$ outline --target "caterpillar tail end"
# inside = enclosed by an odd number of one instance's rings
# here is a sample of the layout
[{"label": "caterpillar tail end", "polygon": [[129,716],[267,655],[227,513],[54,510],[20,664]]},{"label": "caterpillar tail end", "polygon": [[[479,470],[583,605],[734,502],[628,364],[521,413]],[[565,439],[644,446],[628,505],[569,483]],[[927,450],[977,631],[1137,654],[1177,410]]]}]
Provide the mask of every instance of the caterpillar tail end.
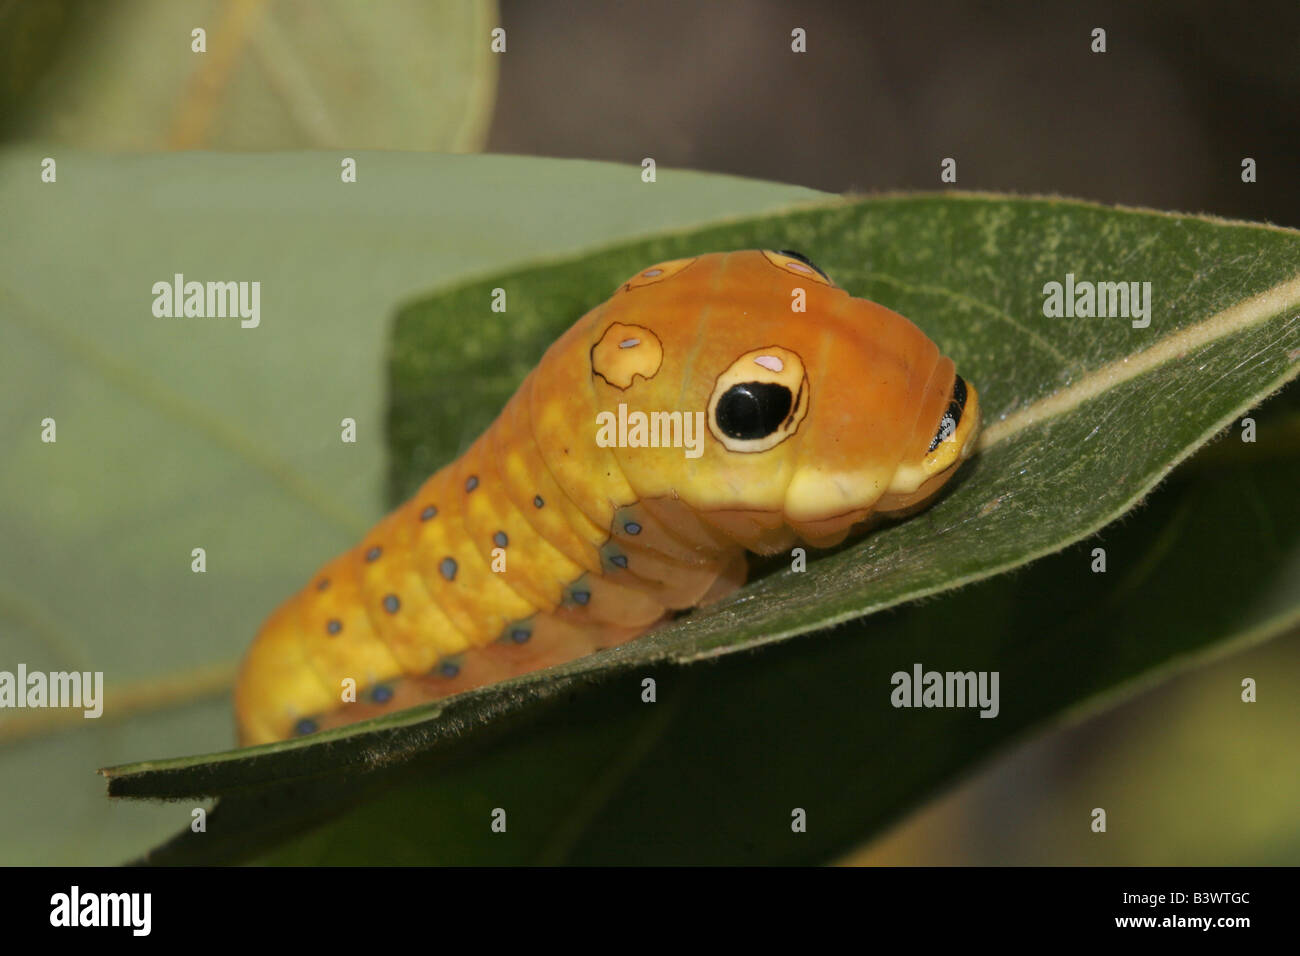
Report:
[{"label": "caterpillar tail end", "polygon": [[297,631],[298,597],[282,605],[265,621],[241,662],[234,689],[234,700],[238,743],[243,747],[279,741],[294,735],[295,714],[308,715],[328,708],[333,702],[321,683],[304,661],[300,635]]}]

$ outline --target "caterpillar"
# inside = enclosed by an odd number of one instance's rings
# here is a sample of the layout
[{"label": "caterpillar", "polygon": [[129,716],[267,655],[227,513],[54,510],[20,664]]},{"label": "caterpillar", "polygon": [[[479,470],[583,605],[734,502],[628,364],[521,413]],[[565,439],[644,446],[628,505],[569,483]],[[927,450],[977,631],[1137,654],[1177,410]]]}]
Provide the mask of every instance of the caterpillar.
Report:
[{"label": "caterpillar", "polygon": [[246,745],[285,739],[433,700],[629,641],[679,611],[717,600],[744,584],[747,550],[768,555],[796,546],[831,547],[880,517],[903,517],[926,505],[972,452],[980,422],[977,392],[918,327],[882,305],[852,297],[798,252],[749,250],[676,259],[643,269],[553,343],[492,424],[460,458],[433,474],[410,500],[379,522],[356,547],[330,561],[264,622],[241,665],[234,695],[239,738]]}]

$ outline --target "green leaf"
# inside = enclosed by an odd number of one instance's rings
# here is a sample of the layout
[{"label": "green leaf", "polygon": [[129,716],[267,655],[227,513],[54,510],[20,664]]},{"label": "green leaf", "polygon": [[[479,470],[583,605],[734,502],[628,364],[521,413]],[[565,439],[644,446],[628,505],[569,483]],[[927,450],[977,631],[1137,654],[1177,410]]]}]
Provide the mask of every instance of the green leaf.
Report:
[{"label": "green leaf", "polygon": [[[0,860],[6,863],[116,863],[188,825],[191,805],[160,807],[106,800],[95,768],[150,756],[225,750],[235,742],[227,690],[233,668],[267,613],[384,512],[384,357],[397,304],[441,284],[590,245],[788,205],[820,196],[808,189],[663,169],[654,188],[641,182],[639,169],[609,164],[509,157],[358,153],[359,182],[340,184],[337,155],[322,153],[105,157],[60,148],[57,183],[40,182],[41,147],[0,152],[0,408],[0,669],[104,671],[105,716],[85,721],[74,711],[0,711],[0,779],[16,783],[0,790]],[[180,272],[199,281],[237,279],[262,282],[262,324],[242,330],[236,320],[155,318],[151,285]],[[338,440],[344,416],[359,423],[355,446]],[[195,546],[207,549],[207,573],[189,570]],[[41,420],[57,420],[57,443],[41,443]]]},{"label": "green leaf", "polygon": [[[233,847],[253,820],[278,833],[304,817],[282,793],[287,780],[320,809],[349,791],[345,781],[387,767],[400,774],[436,771],[447,800],[478,811],[504,787],[548,819],[548,807],[604,806],[606,788],[590,782],[633,773],[637,755],[655,747],[673,716],[645,716],[635,690],[640,677],[767,644],[996,574],[1077,543],[1135,506],[1180,460],[1300,371],[1300,237],[1288,230],[1060,201],[949,194],[852,201],[658,237],[561,263],[513,271],[438,294],[402,312],[392,352],[393,488],[404,493],[469,442],[555,335],[645,263],[716,249],[777,246],[805,251],[850,292],[883,302],[921,324],[980,389],[988,425],[981,451],[951,493],[926,512],[817,560],[804,575],[776,569],[732,599],[610,652],[354,728],[250,751],[111,770],[110,792],[133,797],[239,793],[213,815]],[[700,856],[727,860],[725,848],[758,847],[756,858],[810,859],[864,835],[1008,734],[1111,692],[1197,649],[1244,634],[1245,627],[1203,633],[1171,627],[1146,649],[1127,646],[1092,670],[1078,666],[1078,642],[1016,626],[1009,597],[991,589],[971,589],[970,622],[950,611],[924,622],[925,643],[878,630],[927,611],[861,623],[825,642],[800,641],[670,679],[708,686],[679,700],[681,728],[655,770],[717,780],[705,745],[744,736],[758,701],[785,701],[794,682],[808,698],[798,719],[808,724],[819,710],[854,719],[854,737],[872,745],[839,753],[837,768],[852,756],[876,787],[836,818],[833,832],[778,850],[734,821],[679,803],[672,823],[700,840]],[[1020,694],[978,747],[934,730],[974,716],[967,712],[896,711],[888,705],[889,675],[916,660],[943,669],[998,669],[1015,677]],[[1043,316],[1043,285],[1070,274],[1083,279],[1153,282],[1155,306],[1148,329],[1121,318],[1068,320]],[[614,835],[580,814],[539,858],[617,858],[588,848],[640,846],[645,829]],[[422,860],[457,858],[451,848],[462,837],[487,859],[527,857],[532,845],[473,843],[477,817],[412,851]],[[914,771],[905,774],[870,750],[897,733],[915,745]],[[393,843],[340,842],[331,829],[332,860],[386,859]],[[400,812],[429,791],[418,784],[360,813],[410,823]],[[497,285],[509,290],[509,325],[485,319],[482,304]],[[211,858],[214,842],[180,839],[160,859]],[[1294,591],[1291,600],[1250,633],[1270,634],[1294,620]],[[791,790],[783,783],[777,800],[787,838]],[[514,733],[486,757],[478,735]],[[660,858],[697,858],[671,840]],[[765,771],[736,761],[727,768],[740,778]],[[762,678],[758,671],[769,658],[782,664]]]},{"label": "green leaf", "polygon": [[[392,0],[365,11],[349,0],[316,0],[309,4],[275,0],[190,0],[122,0],[109,4],[56,0],[52,3],[14,5],[2,15],[16,58],[12,82],[25,88],[5,133],[86,148],[120,150],[205,149],[252,150],[308,148],[387,149],[466,151],[482,148],[495,97],[498,58],[490,52],[489,32],[499,22],[493,0]],[[205,29],[206,53],[192,50],[192,30]]]}]

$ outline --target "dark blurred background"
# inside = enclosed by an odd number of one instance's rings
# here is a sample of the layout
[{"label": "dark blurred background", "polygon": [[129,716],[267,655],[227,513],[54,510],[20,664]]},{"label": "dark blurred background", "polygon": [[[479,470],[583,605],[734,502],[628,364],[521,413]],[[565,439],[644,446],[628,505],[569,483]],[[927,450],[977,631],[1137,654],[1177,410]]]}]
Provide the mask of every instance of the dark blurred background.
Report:
[{"label": "dark blurred background", "polygon": [[[487,151],[635,162],[649,155],[662,167],[686,167],[800,184],[833,192],[939,188],[940,159],[958,160],[958,188],[1044,193],[1300,226],[1300,3],[890,3],[661,0],[655,4],[502,0],[500,18],[508,33],[508,54],[501,57],[497,104]],[[1248,155],[1258,162],[1258,183],[1241,183],[1241,160]],[[790,33],[797,26],[807,33],[807,53],[792,53]],[[1107,53],[1091,53],[1091,32],[1106,29]]]}]

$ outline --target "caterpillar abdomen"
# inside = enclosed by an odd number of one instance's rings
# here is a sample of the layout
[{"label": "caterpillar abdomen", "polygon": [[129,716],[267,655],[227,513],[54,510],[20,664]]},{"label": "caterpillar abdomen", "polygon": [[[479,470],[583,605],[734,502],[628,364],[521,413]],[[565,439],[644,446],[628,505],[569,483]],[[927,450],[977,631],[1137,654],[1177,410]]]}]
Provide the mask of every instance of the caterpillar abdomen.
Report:
[{"label": "caterpillar abdomen", "polygon": [[[744,552],[739,546],[705,548],[676,538],[647,510],[615,505],[607,495],[626,486],[587,478],[572,492],[553,478],[528,427],[528,380],[497,421],[461,458],[433,475],[413,498],[381,521],[356,547],[333,561],[265,624],[246,660],[237,693],[242,743],[257,743],[309,732],[438,698],[578,657],[635,638],[663,618],[668,610],[694,606],[714,587],[722,569],[730,572],[729,589],[744,583],[734,559]],[[574,494],[605,494],[611,525],[602,533],[574,503]],[[349,679],[357,690],[355,702],[341,701]]]},{"label": "caterpillar abdomen", "polygon": [[[969,453],[978,427],[977,398],[917,327],[883,307],[847,296],[801,257],[783,253],[740,252],[665,263],[645,270],[578,322],[551,347],[486,433],[349,551],[325,565],[308,585],[268,618],[246,656],[235,691],[241,742],[269,742],[409,706],[551,665],[632,639],[677,610],[713,600],[744,582],[745,550],[773,553],[801,540],[819,546],[837,543],[874,513],[902,513],[929,499]],[[807,312],[792,312],[789,304],[796,285],[807,295]],[[619,440],[607,440],[616,420]]]}]

